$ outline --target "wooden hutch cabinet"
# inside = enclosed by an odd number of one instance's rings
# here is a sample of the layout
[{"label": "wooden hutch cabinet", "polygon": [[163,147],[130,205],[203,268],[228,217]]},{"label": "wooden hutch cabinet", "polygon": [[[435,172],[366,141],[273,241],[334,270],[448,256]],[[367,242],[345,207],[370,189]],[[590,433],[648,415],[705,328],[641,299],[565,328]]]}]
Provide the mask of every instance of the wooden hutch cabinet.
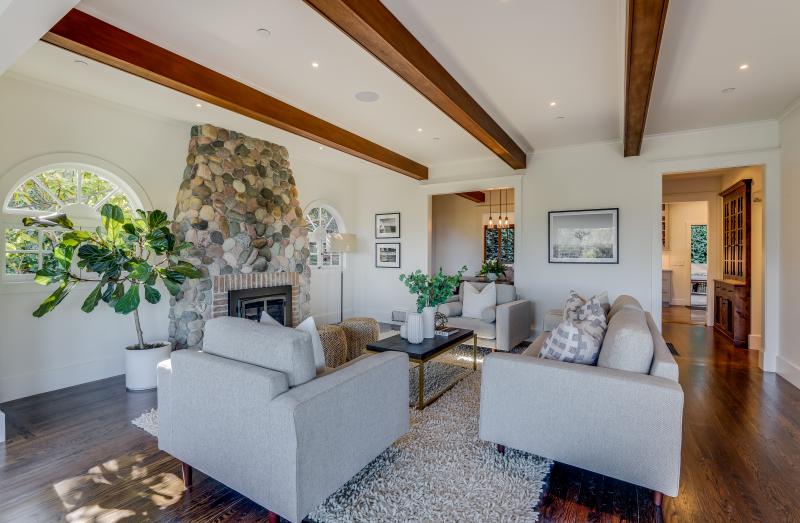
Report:
[{"label": "wooden hutch cabinet", "polygon": [[731,339],[736,347],[747,347],[750,330],[751,257],[751,200],[752,180],[748,179],[738,182],[724,191],[720,195],[723,199],[722,257],[723,267],[723,279],[714,281],[715,318],[714,323],[715,329]]}]

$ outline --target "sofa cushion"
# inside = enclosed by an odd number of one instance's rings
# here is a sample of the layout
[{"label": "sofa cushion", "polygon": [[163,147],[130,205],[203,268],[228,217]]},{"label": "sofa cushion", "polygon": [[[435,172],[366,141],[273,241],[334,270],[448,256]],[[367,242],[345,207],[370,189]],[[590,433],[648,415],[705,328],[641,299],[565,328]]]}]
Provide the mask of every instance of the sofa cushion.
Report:
[{"label": "sofa cushion", "polygon": [[459,301],[454,302],[449,302],[439,305],[437,311],[445,314],[448,318],[451,317],[461,316],[463,304]]},{"label": "sofa cushion", "polygon": [[203,343],[203,352],[282,372],[287,376],[289,386],[296,386],[313,379],[316,374],[313,345],[310,335],[306,332],[280,326],[272,326],[241,318],[229,317],[213,318],[206,322]]},{"label": "sofa cushion", "polygon": [[614,315],[621,310],[626,309],[632,309],[642,311],[644,310],[639,301],[635,298],[629,295],[621,295],[616,298],[607,315],[609,322]]},{"label": "sofa cushion", "polygon": [[494,323],[485,322],[479,319],[470,318],[459,316],[459,317],[448,318],[448,326],[465,329],[471,329],[477,334],[479,338],[490,339],[496,339],[496,324]]},{"label": "sofa cushion", "polygon": [[644,312],[631,307],[623,307],[616,312],[610,320],[603,345],[597,362],[598,366],[626,371],[648,374],[650,370],[654,351],[653,337],[648,326]]},{"label": "sofa cushion", "polygon": [[539,357],[539,355],[545,342],[548,338],[550,333],[543,333],[536,338],[521,354],[525,356],[534,357]]},{"label": "sofa cushion", "polygon": [[508,284],[496,284],[496,304],[499,305],[511,302],[517,300],[517,295],[515,286]]},{"label": "sofa cushion", "polygon": [[481,314],[481,320],[486,322],[493,323],[496,319],[496,306],[489,306],[484,309]]},{"label": "sofa cushion", "polygon": [[313,317],[309,316],[295,328],[298,330],[306,332],[311,336],[314,355],[314,360],[317,373],[325,369],[325,357],[322,342]]},{"label": "sofa cushion", "polygon": [[486,285],[480,290],[476,289],[470,282],[465,282],[464,289],[462,316],[469,318],[481,319],[481,316],[485,308],[497,305],[496,287],[494,283],[490,283]]},{"label": "sofa cushion", "polygon": [[589,322],[564,320],[554,329],[546,339],[539,354],[540,358],[555,360],[571,363],[591,365],[596,364],[602,340],[596,336],[596,327]]}]

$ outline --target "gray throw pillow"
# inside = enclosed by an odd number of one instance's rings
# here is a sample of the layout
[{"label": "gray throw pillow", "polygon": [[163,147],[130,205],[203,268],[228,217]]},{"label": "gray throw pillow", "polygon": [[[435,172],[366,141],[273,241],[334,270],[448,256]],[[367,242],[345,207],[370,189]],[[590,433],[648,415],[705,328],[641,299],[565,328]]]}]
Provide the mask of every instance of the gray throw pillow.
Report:
[{"label": "gray throw pillow", "polygon": [[596,336],[598,326],[596,322],[587,322],[564,320],[551,332],[550,336],[546,339],[539,355],[540,358],[556,360],[564,362],[591,365],[596,365],[603,337]]},{"label": "gray throw pillow", "polygon": [[490,306],[485,308],[482,312],[481,316],[481,320],[488,322],[494,322],[496,318],[496,306]]},{"label": "gray throw pillow", "polygon": [[602,367],[645,374],[649,374],[654,352],[653,337],[646,320],[644,312],[631,308],[621,308],[613,316],[609,324],[597,364]]}]

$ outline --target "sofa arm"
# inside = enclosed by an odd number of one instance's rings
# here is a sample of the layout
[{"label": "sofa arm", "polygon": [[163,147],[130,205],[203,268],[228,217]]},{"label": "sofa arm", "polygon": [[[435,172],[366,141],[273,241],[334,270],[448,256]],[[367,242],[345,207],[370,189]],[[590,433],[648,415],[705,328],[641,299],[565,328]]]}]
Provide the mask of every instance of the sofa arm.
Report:
[{"label": "sofa arm", "polygon": [[667,379],[641,374],[511,354],[492,354],[485,357],[482,373],[480,424],[480,439],[519,449],[646,487],[673,496],[677,495],[680,466],[682,430],[683,392],[679,384]]},{"label": "sofa arm", "polygon": [[509,351],[521,342],[528,338],[531,334],[531,311],[532,303],[528,300],[517,300],[496,306],[496,349],[502,351]]},{"label": "sofa arm", "polygon": [[283,485],[284,492],[273,499],[292,499],[292,491],[298,492],[290,506],[275,507],[275,511],[292,521],[299,521],[337,489],[409,430],[409,370],[408,355],[397,352],[387,352],[363,358],[348,366],[291,389],[269,404],[271,424],[269,437],[272,454],[284,461],[275,464],[273,469],[278,489]]},{"label": "sofa arm", "polygon": [[157,367],[157,405],[159,414],[158,433],[157,437],[159,448],[168,452],[173,448],[172,437],[172,361],[169,359],[159,363]]}]

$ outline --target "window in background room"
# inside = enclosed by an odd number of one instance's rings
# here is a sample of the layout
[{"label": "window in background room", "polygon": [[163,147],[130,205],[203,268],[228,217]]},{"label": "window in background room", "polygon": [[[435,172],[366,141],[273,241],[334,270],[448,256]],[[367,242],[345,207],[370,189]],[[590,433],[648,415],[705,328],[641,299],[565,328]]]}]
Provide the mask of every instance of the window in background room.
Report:
[{"label": "window in background room", "polygon": [[514,264],[514,225],[509,225],[508,227],[500,228],[490,228],[484,225],[484,235],[483,239],[484,247],[484,261],[489,260],[497,259],[506,264]]},{"label": "window in background room", "polygon": [[[343,254],[330,252],[330,234],[341,232],[345,232],[338,213],[335,209],[326,205],[313,205],[306,210],[306,220],[308,224],[309,233],[308,237],[310,254],[308,263],[313,268],[338,267],[342,265],[343,259]],[[320,241],[320,231],[325,231],[325,238]]]},{"label": "window in background room", "polygon": [[42,170],[26,178],[11,191],[4,201],[0,223],[0,245],[2,249],[2,275],[5,280],[30,279],[37,270],[54,262],[52,255],[53,240],[59,232],[55,230],[33,229],[22,227],[21,220],[23,216],[44,215],[59,212],[68,212],[72,209],[98,210],[106,203],[118,205],[127,214],[132,211],[132,202],[136,201],[129,193],[105,176],[100,174],[90,167],[70,165]]}]

